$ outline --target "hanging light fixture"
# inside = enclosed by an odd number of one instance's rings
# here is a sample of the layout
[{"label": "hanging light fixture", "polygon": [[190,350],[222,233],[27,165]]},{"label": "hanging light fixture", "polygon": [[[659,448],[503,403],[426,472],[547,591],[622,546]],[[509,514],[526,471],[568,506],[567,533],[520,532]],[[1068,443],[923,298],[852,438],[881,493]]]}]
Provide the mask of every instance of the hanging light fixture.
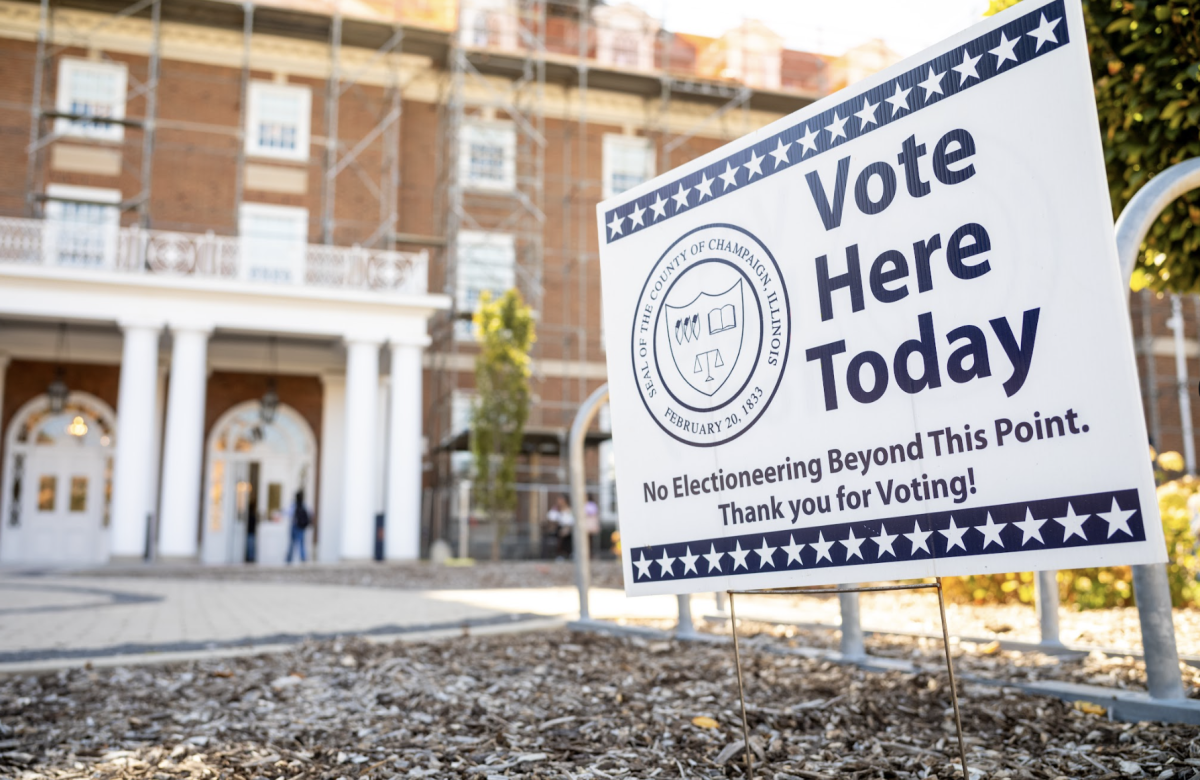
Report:
[{"label": "hanging light fixture", "polygon": [[66,323],[60,323],[56,348],[56,370],[55,377],[49,384],[46,391],[49,401],[50,412],[57,415],[62,412],[69,394],[69,389],[64,380],[64,371],[61,364],[66,342]]},{"label": "hanging light fixture", "polygon": [[275,418],[280,400],[276,387],[277,359],[275,336],[272,336],[269,341],[269,358],[272,374],[268,380],[268,387],[260,401],[260,419],[265,426],[271,424]]}]

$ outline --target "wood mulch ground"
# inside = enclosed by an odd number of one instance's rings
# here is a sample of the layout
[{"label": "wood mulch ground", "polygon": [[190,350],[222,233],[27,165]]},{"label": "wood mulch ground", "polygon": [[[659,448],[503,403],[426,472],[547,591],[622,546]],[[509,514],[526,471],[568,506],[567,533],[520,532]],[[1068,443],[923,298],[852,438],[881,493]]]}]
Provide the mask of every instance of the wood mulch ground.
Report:
[{"label": "wood mulch ground", "polygon": [[[744,776],[737,683],[728,645],[613,638],[562,631],[427,643],[379,645],[359,640],[308,642],[286,653],[251,658],[0,678],[0,777],[117,780],[224,780],[423,777],[470,778],[707,778]],[[878,674],[763,650],[750,641],[743,656],[757,778],[948,778],[959,776],[947,680],[942,672]],[[1000,688],[968,685],[961,694],[973,778],[1200,778],[1200,731],[1196,727],[1117,723],[1059,702]]]}]

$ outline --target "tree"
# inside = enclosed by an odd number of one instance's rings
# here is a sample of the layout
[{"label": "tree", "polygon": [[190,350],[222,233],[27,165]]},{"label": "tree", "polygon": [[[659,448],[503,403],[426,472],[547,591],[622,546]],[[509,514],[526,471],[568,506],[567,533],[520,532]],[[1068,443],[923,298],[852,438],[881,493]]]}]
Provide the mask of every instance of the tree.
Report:
[{"label": "tree", "polygon": [[530,402],[530,348],[536,339],[532,312],[515,289],[511,289],[497,300],[484,291],[473,319],[480,347],[476,362],[476,383],[477,399],[472,408],[471,446],[475,465],[475,505],[493,524],[492,560],[498,560],[501,543],[516,507],[516,469]]},{"label": "tree", "polygon": [[[1148,179],[1175,164],[1200,155],[1200,13],[1200,0],[1083,0],[1088,39],[1111,200],[1115,217]],[[1147,236],[1132,286],[1179,292],[1200,292],[1200,264],[1195,255],[1200,246],[1200,193],[1193,191],[1176,200],[1160,217]],[[1018,0],[991,0],[990,14],[1015,4]]]}]

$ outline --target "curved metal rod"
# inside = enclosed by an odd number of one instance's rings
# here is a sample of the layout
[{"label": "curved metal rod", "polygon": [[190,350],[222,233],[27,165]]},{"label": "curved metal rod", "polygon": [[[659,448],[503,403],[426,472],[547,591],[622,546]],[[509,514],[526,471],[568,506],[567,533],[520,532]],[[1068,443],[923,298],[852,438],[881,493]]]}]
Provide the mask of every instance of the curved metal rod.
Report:
[{"label": "curved metal rod", "polygon": [[1200,188],[1200,157],[1177,164],[1158,174],[1143,186],[1133,197],[1120,214],[1115,225],[1116,240],[1121,279],[1127,282],[1131,277],[1137,260],[1140,247],[1153,224],[1161,213],[1171,202],[1192,189]]},{"label": "curved metal rod", "polygon": [[[1144,648],[1148,692],[1153,699],[1181,699],[1185,697],[1175,637],[1169,585],[1165,563],[1132,566],[1132,577]],[[1115,228],[1117,249],[1122,283],[1127,285],[1136,264],[1140,247],[1150,229],[1163,210],[1184,193],[1200,187],[1200,157],[1174,165],[1155,176],[1136,193],[1117,219]]]},{"label": "curved metal rod", "polygon": [[573,538],[573,555],[576,583],[579,594],[580,610],[580,620],[590,620],[588,593],[590,586],[590,550],[585,509],[587,500],[585,480],[584,441],[587,430],[601,407],[609,398],[608,385],[607,382],[595,390],[583,403],[576,414],[570,430],[568,455],[572,510],[575,520],[572,532]]}]

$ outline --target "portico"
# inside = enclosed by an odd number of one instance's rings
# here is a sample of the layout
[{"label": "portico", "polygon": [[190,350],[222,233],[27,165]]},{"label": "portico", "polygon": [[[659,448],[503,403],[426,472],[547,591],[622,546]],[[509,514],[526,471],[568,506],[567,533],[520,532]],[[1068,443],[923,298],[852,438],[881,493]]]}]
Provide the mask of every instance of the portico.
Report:
[{"label": "portico", "polygon": [[[331,289],[308,285],[257,284],[192,276],[0,264],[0,318],[7,369],[0,388],[20,388],[0,397],[0,421],[7,436],[19,406],[44,397],[43,386],[20,381],[26,365],[84,362],[120,369],[111,409],[111,488],[94,494],[103,507],[103,551],[90,550],[91,560],[157,558],[226,562],[239,556],[222,540],[217,554],[205,538],[238,529],[243,550],[249,471],[225,480],[214,467],[211,448],[243,446],[219,424],[237,410],[251,439],[272,441],[273,450],[237,462],[266,464],[254,489],[260,523],[269,523],[271,513],[290,504],[296,489],[303,489],[317,539],[309,554],[322,560],[370,559],[375,553],[376,513],[386,514],[384,556],[395,561],[419,556],[422,440],[421,360],[429,315],[448,304],[444,296],[425,294],[423,265],[410,289]],[[35,490],[40,474],[16,473],[13,447],[6,447],[2,462],[6,489],[0,531],[1,559],[42,564],[32,547],[15,542],[33,519],[27,514],[11,524],[12,481],[19,492]],[[257,420],[262,388],[278,379],[282,414],[278,421]],[[54,332],[77,333],[68,356],[55,347]],[[70,480],[73,466],[66,464],[63,479]],[[237,493],[223,504],[222,490]],[[279,344],[277,361],[267,356]]]}]

